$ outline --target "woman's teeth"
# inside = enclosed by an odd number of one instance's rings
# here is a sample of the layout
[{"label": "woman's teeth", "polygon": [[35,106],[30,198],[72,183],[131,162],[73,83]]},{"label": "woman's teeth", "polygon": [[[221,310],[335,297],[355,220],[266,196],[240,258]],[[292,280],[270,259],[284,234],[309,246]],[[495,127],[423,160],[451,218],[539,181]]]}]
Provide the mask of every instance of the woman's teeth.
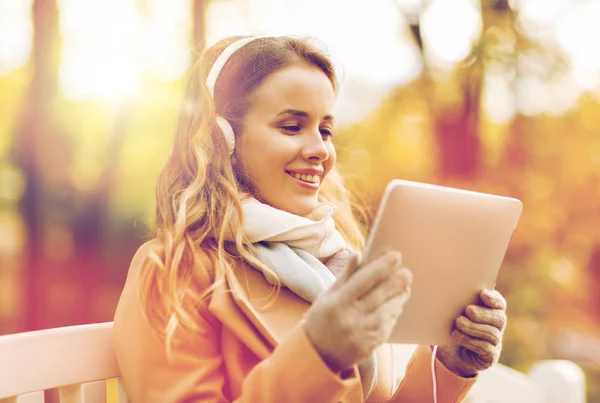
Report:
[{"label": "woman's teeth", "polygon": [[300,180],[312,183],[319,183],[320,181],[320,176],[318,175],[308,175],[290,172],[290,175],[299,180]]}]

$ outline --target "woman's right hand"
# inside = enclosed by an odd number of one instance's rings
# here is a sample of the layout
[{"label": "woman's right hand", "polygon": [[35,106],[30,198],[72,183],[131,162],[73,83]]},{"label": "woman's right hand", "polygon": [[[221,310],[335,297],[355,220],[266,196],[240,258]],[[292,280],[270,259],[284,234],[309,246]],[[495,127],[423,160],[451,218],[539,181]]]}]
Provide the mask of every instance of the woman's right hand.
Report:
[{"label": "woman's right hand", "polygon": [[379,346],[386,342],[410,295],[410,287],[412,283],[412,273],[407,269],[401,267],[401,255],[396,252],[388,252],[365,266],[359,267],[357,256],[353,257],[343,273],[329,290],[318,297],[306,314],[305,321],[305,328],[310,340],[324,361],[333,372],[339,372],[365,360]]}]

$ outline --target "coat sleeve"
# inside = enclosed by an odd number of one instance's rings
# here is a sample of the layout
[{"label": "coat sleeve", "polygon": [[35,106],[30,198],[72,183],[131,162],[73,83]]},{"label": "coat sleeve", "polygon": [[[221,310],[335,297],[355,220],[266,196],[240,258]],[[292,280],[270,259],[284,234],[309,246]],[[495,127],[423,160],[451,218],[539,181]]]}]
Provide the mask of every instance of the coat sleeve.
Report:
[{"label": "coat sleeve", "polygon": [[[431,371],[432,350],[430,346],[418,346],[410,360],[407,366],[405,375],[396,392],[390,401],[392,403],[418,403],[433,402],[433,381]],[[471,388],[476,381],[477,377],[471,378],[464,378],[457,375],[448,369],[436,358],[435,363],[435,368],[437,391],[437,403],[450,403],[463,402],[466,398]]]},{"label": "coat sleeve", "polygon": [[175,334],[171,359],[167,358],[165,346],[153,333],[144,315],[138,298],[137,281],[139,274],[140,257],[138,252],[133,262],[115,315],[113,332],[115,351],[125,389],[131,402],[136,403],[204,402],[209,403],[240,402],[262,402],[266,403],[285,402],[314,402],[331,403],[336,402],[350,389],[355,389],[360,380],[356,371],[344,378],[330,371],[310,342],[302,325],[298,325],[273,351],[271,355],[254,366],[244,378],[239,396],[228,396],[227,374],[220,345],[222,326],[204,305],[199,307],[201,331],[191,335]]}]

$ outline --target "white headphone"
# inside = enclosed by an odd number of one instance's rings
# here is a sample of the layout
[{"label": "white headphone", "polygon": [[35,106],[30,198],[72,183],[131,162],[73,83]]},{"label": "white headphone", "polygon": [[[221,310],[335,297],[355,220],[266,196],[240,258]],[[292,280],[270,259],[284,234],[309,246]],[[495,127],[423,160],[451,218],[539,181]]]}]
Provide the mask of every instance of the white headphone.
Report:
[{"label": "white headphone", "polygon": [[[245,38],[234,42],[226,47],[221,53],[213,65],[206,79],[206,85],[214,101],[214,88],[218,77],[222,69],[231,56],[239,49],[251,42],[262,37],[251,37],[249,38]],[[229,122],[224,117],[217,115],[216,118],[216,122],[223,134],[228,145],[229,156],[233,154],[235,147],[235,138],[233,129]]]}]

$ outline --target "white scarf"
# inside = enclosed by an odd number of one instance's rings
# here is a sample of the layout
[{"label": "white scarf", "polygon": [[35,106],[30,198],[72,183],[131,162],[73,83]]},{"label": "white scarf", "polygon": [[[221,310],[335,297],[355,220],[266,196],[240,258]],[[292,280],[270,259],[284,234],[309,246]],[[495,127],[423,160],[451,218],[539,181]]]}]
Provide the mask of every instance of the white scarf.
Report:
[{"label": "white scarf", "polygon": [[[244,216],[244,233],[257,251],[257,258],[276,274],[281,283],[303,299],[311,303],[315,301],[319,294],[327,290],[337,279],[322,261],[347,248],[346,242],[336,229],[332,216],[336,207],[330,203],[322,203],[306,218],[272,207],[253,198],[242,201]],[[376,383],[376,364],[375,353],[369,358],[359,365],[365,401]],[[269,281],[269,275],[264,276]],[[233,239],[229,234],[228,240]]]},{"label": "white scarf", "polygon": [[319,259],[327,259],[346,247],[343,237],[335,228],[335,224],[331,216],[335,210],[334,204],[325,203],[318,206],[308,219],[264,204],[255,199],[248,199],[242,203],[244,214],[244,231],[250,242],[255,246],[257,253],[257,258],[273,271],[285,286],[307,301],[312,303],[320,293],[329,288],[335,281],[335,277],[331,272]]}]

